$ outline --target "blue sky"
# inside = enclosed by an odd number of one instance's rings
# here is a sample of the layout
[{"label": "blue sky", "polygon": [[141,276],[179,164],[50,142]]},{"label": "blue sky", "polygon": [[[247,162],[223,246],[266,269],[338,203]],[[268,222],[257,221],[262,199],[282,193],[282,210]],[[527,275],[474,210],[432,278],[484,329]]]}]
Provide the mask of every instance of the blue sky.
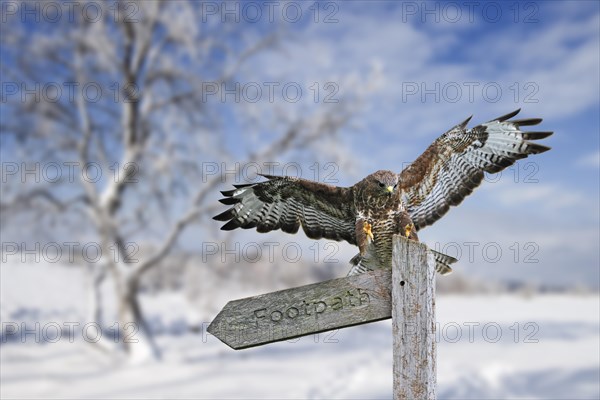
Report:
[{"label": "blue sky", "polygon": [[[459,207],[419,235],[432,247],[458,243],[461,252],[469,251],[465,243],[480,241],[479,250],[490,243],[498,244],[504,255],[496,262],[489,263],[489,255],[460,260],[457,270],[482,278],[570,284],[584,283],[599,287],[599,258],[600,102],[600,3],[591,1],[550,2],[426,2],[352,1],[340,3],[318,3],[319,15],[315,23],[314,2],[300,3],[305,17],[298,23],[271,24],[263,18],[259,23],[242,22],[244,35],[231,40],[246,43],[278,29],[284,34],[280,45],[248,59],[234,79],[239,82],[295,82],[305,91],[299,103],[282,101],[280,94],[274,103],[263,101],[240,108],[222,104],[223,131],[235,155],[258,151],[268,141],[280,133],[283,125],[276,121],[280,109],[292,116],[320,112],[329,106],[322,102],[327,82],[333,82],[339,90],[334,97],[342,102],[360,98],[360,106],[336,139],[323,142],[316,153],[287,155],[272,161],[301,163],[305,178],[313,178],[308,167],[317,161],[322,166],[343,154],[343,162],[335,176],[340,185],[350,186],[367,174],[379,169],[401,170],[405,164],[415,159],[436,137],[472,114],[471,127],[521,107],[521,117],[544,117],[544,123],[532,129],[554,131],[555,135],[543,141],[554,149],[522,162],[492,183],[486,182]],[[255,241],[303,239],[277,233],[257,237],[254,232],[245,232],[238,237]],[[198,250],[198,229],[190,229],[184,236],[183,247]],[[212,17],[209,24],[192,20],[194,29],[219,29],[219,16]],[[356,249],[341,243],[340,260],[350,259]],[[261,129],[247,130],[246,118],[261,119]],[[311,90],[316,81],[320,88],[320,102],[314,103]],[[172,23],[184,25],[186,13],[173,14]],[[6,147],[1,151],[5,161],[14,155]],[[215,66],[221,66],[223,55],[213,54]],[[537,262],[524,263],[527,254]],[[203,233],[219,227],[216,223]],[[228,182],[220,190],[229,189]]]},{"label": "blue sky", "polygon": [[[440,221],[422,232],[421,238],[430,244],[460,243],[463,252],[469,250],[463,243],[473,241],[498,243],[505,255],[496,263],[489,263],[481,256],[472,262],[464,262],[457,268],[479,277],[551,283],[585,283],[598,287],[599,197],[600,15],[598,2],[563,2],[497,3],[474,6],[471,16],[467,3],[405,3],[352,1],[341,3],[335,15],[337,23],[306,23],[293,26],[294,40],[286,46],[286,52],[273,52],[259,56],[247,65],[241,76],[249,80],[285,79],[305,83],[335,81],[339,83],[340,96],[361,91],[364,106],[347,129],[342,130],[343,146],[354,158],[351,171],[342,170],[337,174],[341,185],[350,185],[365,175],[378,169],[401,170],[402,164],[413,160],[438,136],[470,115],[474,115],[470,126],[521,108],[520,118],[542,117],[545,121],[531,130],[553,130],[555,134],[543,142],[553,148],[550,152],[525,160],[505,173],[498,182],[484,184],[458,208],[452,210]],[[533,254],[534,263],[523,262],[526,255]],[[497,9],[501,10],[500,18],[491,13]],[[422,97],[422,88],[433,92]],[[515,242],[521,250],[516,257]],[[366,91],[368,81],[374,87]],[[455,11],[461,9],[460,19]]]}]

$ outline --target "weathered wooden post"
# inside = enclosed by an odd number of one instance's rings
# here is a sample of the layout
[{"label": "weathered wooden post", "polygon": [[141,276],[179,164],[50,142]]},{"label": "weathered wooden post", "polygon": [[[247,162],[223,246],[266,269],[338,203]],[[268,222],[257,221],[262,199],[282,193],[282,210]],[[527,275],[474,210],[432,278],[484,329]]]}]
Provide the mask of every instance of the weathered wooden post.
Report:
[{"label": "weathered wooden post", "polygon": [[395,237],[393,244],[392,283],[392,315],[393,337],[393,387],[394,399],[435,399],[436,373],[435,324],[435,260],[433,254],[424,244]]},{"label": "weathered wooden post", "polygon": [[208,328],[209,332],[234,349],[242,349],[325,331],[392,318],[393,332],[393,389],[394,399],[435,399],[436,372],[434,295],[435,291],[435,262],[433,254],[426,245],[395,235],[393,242],[393,269],[381,269],[353,276],[331,280],[228,302]]}]

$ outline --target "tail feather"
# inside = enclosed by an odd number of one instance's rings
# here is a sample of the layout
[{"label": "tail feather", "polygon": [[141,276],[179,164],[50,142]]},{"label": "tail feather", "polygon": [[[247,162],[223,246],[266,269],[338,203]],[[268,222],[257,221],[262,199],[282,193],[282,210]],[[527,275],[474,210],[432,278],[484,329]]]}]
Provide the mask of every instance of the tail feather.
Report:
[{"label": "tail feather", "polygon": [[[430,250],[433,252],[436,263],[435,271],[443,275],[449,275],[452,271],[451,264],[455,263],[457,259],[447,255],[438,252],[434,250]],[[368,267],[363,257],[359,253],[350,260],[351,267],[347,275],[347,276],[351,276],[367,272],[373,270],[373,268]]]},{"label": "tail feather", "polygon": [[453,269],[449,266],[458,260],[453,257],[440,253],[434,250],[430,250],[433,252],[436,263],[436,271],[442,275],[446,275],[451,273]]},{"label": "tail feather", "polygon": [[360,254],[357,254],[351,259],[349,263],[350,263],[351,267],[347,275],[347,276],[351,276],[367,272],[372,270],[373,269],[367,267],[363,262],[363,258]]}]

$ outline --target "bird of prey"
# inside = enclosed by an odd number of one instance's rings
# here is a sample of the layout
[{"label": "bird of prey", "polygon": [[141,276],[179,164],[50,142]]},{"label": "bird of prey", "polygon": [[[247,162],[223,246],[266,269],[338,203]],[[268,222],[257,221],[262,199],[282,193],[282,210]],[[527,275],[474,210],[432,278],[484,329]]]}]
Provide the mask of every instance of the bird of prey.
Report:
[{"label": "bird of prey", "polygon": [[[301,225],[307,237],[314,239],[344,240],[358,247],[359,253],[350,260],[351,267],[349,275],[360,273],[379,268],[391,268],[392,238],[395,233],[418,241],[417,231],[437,221],[453,206],[457,205],[479,185],[484,177],[484,172],[495,173],[532,154],[543,153],[551,148],[531,141],[549,137],[554,132],[522,131],[520,127],[540,124],[542,120],[538,118],[511,120],[521,109],[467,130],[471,116],[439,137],[412,163],[400,173],[382,170],[372,174],[350,187],[339,187],[294,177],[263,175],[267,180],[259,183],[235,185],[235,189],[221,192],[225,197],[219,201],[233,207],[213,218],[219,221],[229,221],[220,229],[224,230],[256,228],[257,232],[267,232],[279,229],[288,233],[296,233]],[[436,270],[443,274],[451,272],[450,264],[457,260],[434,251],[436,262]]]}]

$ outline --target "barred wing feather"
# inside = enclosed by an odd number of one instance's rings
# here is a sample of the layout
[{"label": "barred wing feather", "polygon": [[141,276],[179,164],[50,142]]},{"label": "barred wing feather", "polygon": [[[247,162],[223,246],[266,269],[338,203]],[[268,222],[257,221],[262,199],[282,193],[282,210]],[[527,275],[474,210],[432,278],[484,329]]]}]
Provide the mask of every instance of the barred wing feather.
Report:
[{"label": "barred wing feather", "polygon": [[530,141],[549,137],[553,132],[523,132],[520,127],[540,124],[542,120],[537,118],[533,119],[509,120],[521,111],[516,111],[470,129],[466,129],[469,118],[448,131],[434,141],[424,153],[400,173],[400,184],[403,191],[402,200],[416,228],[420,229],[435,222],[445,214],[451,206],[457,205],[479,185],[484,177],[484,172],[496,173],[531,154],[543,153],[551,148]]},{"label": "barred wing feather", "polygon": [[233,190],[220,192],[226,197],[221,202],[234,207],[214,217],[217,221],[229,221],[220,229],[229,230],[239,228],[246,229],[255,228],[259,232],[267,232],[279,229],[288,233],[296,233],[301,225],[308,238],[316,239],[325,238],[338,241],[345,240],[352,244],[356,244],[355,229],[355,214],[352,190],[293,177],[283,177],[264,175],[268,181],[254,184],[239,185]]}]

